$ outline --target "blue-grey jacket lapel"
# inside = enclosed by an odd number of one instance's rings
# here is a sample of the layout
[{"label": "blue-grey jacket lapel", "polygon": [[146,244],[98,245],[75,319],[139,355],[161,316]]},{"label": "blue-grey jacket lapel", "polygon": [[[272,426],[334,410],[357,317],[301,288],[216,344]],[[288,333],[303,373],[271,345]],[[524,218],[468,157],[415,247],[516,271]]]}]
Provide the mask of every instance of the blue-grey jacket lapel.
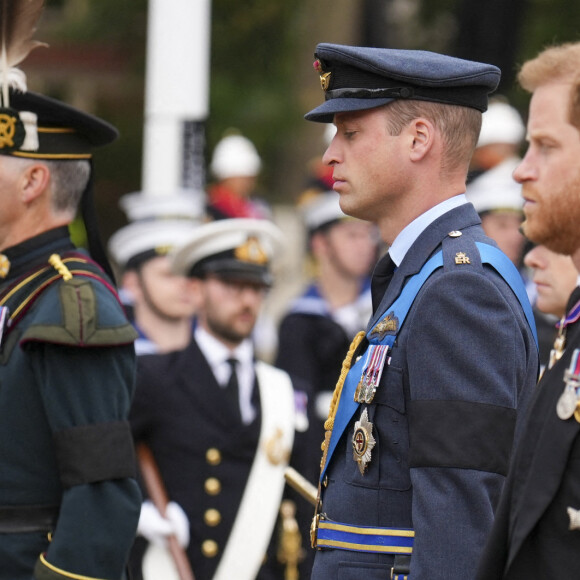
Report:
[{"label": "blue-grey jacket lapel", "polygon": [[443,238],[448,235],[451,231],[458,230],[477,225],[481,223],[478,215],[471,204],[465,204],[442,215],[425,229],[416,240],[395,272],[391,281],[379,306],[371,318],[368,327],[368,331],[380,320],[400,293],[408,277],[418,273],[427,260],[434,254],[441,245]]}]

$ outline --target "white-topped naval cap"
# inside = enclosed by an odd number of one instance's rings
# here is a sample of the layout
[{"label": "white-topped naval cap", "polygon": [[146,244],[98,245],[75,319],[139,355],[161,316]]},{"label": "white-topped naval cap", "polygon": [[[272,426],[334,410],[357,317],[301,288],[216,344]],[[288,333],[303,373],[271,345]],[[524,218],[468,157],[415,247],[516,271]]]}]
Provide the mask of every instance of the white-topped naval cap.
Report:
[{"label": "white-topped naval cap", "polygon": [[505,102],[499,101],[491,101],[486,112],[483,113],[481,130],[477,145],[477,147],[482,147],[486,145],[497,143],[504,143],[514,145],[518,145],[522,143],[525,135],[525,127],[519,112],[512,106]]},{"label": "white-topped naval cap", "polygon": [[167,219],[187,219],[201,221],[204,215],[205,201],[205,193],[192,190],[181,189],[167,194],[156,194],[140,191],[124,195],[119,201],[119,205],[126,215],[129,221],[135,221],[162,218]]},{"label": "white-topped naval cap", "polygon": [[109,240],[108,249],[113,260],[122,268],[126,268],[129,262],[134,259],[166,255],[172,251],[174,247],[180,246],[194,234],[201,226],[192,220],[178,219],[158,219],[133,222],[115,232]]},{"label": "white-topped naval cap", "polygon": [[232,177],[242,177],[257,176],[261,169],[261,159],[253,143],[244,136],[235,134],[224,137],[216,146],[214,150],[210,166],[211,171],[216,178],[220,179],[224,179]]},{"label": "white-topped naval cap", "polygon": [[335,221],[350,218],[341,210],[339,202],[339,194],[332,190],[324,192],[318,193],[303,202],[299,207],[303,217],[305,225],[310,232],[313,232],[320,228]]},{"label": "white-topped naval cap", "polygon": [[177,274],[190,275],[203,266],[203,270],[198,271],[200,275],[210,272],[253,277],[262,282],[262,275],[266,278],[272,261],[279,257],[283,249],[284,237],[280,229],[268,220],[245,218],[235,218],[207,223],[199,227],[186,242],[172,252],[172,270]]},{"label": "white-topped naval cap", "polygon": [[479,176],[466,186],[466,199],[473,204],[477,212],[481,214],[485,212],[496,211],[522,211],[524,201],[521,194],[522,186],[513,179],[512,175],[514,170],[519,165],[519,159],[511,158]]}]

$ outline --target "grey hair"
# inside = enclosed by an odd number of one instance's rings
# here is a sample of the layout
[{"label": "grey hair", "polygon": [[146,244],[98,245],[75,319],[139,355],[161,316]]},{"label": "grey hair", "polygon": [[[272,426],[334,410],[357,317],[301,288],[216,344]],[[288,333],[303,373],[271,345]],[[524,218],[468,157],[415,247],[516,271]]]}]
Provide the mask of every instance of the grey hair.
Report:
[{"label": "grey hair", "polygon": [[81,197],[89,181],[91,169],[91,163],[87,160],[43,161],[49,169],[51,176],[52,200],[54,212],[65,212],[76,213]]}]

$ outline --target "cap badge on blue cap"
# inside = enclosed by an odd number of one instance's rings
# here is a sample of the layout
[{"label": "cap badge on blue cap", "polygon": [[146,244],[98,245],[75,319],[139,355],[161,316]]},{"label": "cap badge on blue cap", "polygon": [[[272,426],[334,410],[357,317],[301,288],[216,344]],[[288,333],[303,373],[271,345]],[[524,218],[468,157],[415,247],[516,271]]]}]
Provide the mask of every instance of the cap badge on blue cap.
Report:
[{"label": "cap badge on blue cap", "polygon": [[260,244],[258,238],[254,236],[250,236],[245,243],[237,247],[234,251],[235,258],[241,261],[262,265],[268,263],[268,256]]},{"label": "cap badge on blue cap", "polygon": [[331,72],[324,72],[322,66],[321,62],[318,58],[313,64],[314,68],[320,75],[320,79],[321,87],[324,91],[328,90],[330,83]]}]

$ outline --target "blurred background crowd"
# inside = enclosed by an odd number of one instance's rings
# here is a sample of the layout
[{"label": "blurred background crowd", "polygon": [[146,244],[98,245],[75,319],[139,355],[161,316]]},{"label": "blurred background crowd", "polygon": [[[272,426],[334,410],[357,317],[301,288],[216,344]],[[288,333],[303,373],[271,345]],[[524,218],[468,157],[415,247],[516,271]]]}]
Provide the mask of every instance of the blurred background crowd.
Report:
[{"label": "blurred background crowd", "polygon": [[[580,5],[566,0],[331,0],[249,0],[214,0],[207,3],[207,61],[199,79],[200,90],[207,94],[207,107],[199,115],[183,120],[183,181],[177,189],[173,183],[173,168],[164,166],[164,150],[175,144],[168,140],[147,141],[147,59],[154,0],[48,0],[40,29],[51,50],[35,50],[25,64],[29,87],[105,118],[121,130],[121,138],[106,150],[97,152],[96,206],[101,232],[113,261],[126,305],[140,334],[138,354],[164,353],[188,347],[195,307],[188,299],[188,287],[164,286],[170,267],[160,257],[159,247],[177,246],[204,222],[233,218],[252,218],[274,221],[284,237],[284,250],[272,265],[274,282],[253,333],[257,355],[291,374],[296,391],[309,393],[309,408],[296,397],[296,411],[306,413],[314,431],[312,441],[319,441],[342,359],[354,334],[365,327],[370,312],[369,275],[383,247],[371,224],[346,219],[340,210],[331,177],[320,158],[333,136],[332,126],[303,122],[303,114],[320,101],[320,88],[312,70],[313,50],[318,42],[434,51],[497,65],[503,70],[499,89],[484,118],[481,136],[470,169],[466,195],[482,218],[483,227],[520,270],[536,312],[543,365],[549,355],[557,321],[564,313],[565,303],[578,278],[570,259],[530,245],[519,231],[523,202],[511,174],[524,150],[527,96],[515,87],[514,76],[519,64],[549,43],[576,39]],[[182,52],[181,35],[198,34],[200,22],[183,22],[181,27],[156,39],[173,79],[155,87],[157,102],[171,101],[184,76],[190,79],[199,59]],[[318,445],[307,444],[304,472],[310,480],[316,480]],[[165,10],[178,9],[178,0],[156,2]],[[83,224],[76,224],[76,241],[83,244]],[[150,225],[157,218],[163,218],[162,228]],[[159,185],[167,175],[167,191]],[[146,178],[157,186],[148,191]]]},{"label": "blurred background crowd", "polygon": [[[272,217],[289,241],[276,271],[276,285],[265,308],[277,323],[291,299],[300,293],[309,275],[307,260],[307,226],[295,209],[309,188],[330,189],[331,184],[319,160],[329,140],[323,125],[302,122],[302,114],[320,100],[319,87],[311,73],[313,47],[320,41],[359,45],[430,50],[495,64],[503,71],[498,92],[525,118],[527,96],[513,83],[517,65],[548,43],[575,39],[580,6],[568,0],[524,0],[479,2],[474,0],[334,0],[277,2],[258,0],[241,3],[234,0],[215,0],[205,3],[209,12],[207,36],[207,114],[194,120],[198,150],[193,182],[196,196],[219,195],[220,172],[235,172],[234,164],[240,165],[246,182],[234,186],[261,201],[254,214]],[[121,131],[121,138],[109,149],[95,153],[99,169],[95,195],[100,228],[105,242],[129,220],[119,201],[123,195],[143,189],[144,129],[148,30],[152,2],[137,0],[90,2],[86,0],[47,0],[40,27],[50,49],[33,51],[25,65],[30,87],[106,118]],[[177,33],[163,38],[163,54],[190,75],[195,60],[181,53]],[[218,143],[230,133],[243,135],[253,146],[250,154],[234,147],[219,158]],[[511,136],[513,155],[519,154],[524,146],[523,135]],[[182,30],[196,32],[201,24],[186,22]],[[80,225],[76,240],[82,242],[83,233]],[[216,217],[216,208],[209,208],[209,217]],[[173,87],[165,86],[160,90],[170,94]],[[212,167],[212,155],[216,155],[216,167]],[[518,260],[523,260],[523,239],[522,246]],[[274,357],[274,350],[263,355]],[[200,78],[200,90],[206,90]]]},{"label": "blurred background crowd", "polygon": [[[513,82],[516,67],[548,43],[576,39],[580,5],[569,0],[521,0],[480,2],[475,0],[293,0],[284,2],[268,0],[212,0],[209,39],[209,108],[205,126],[205,158],[208,165],[214,148],[227,130],[233,126],[254,143],[262,159],[262,170],[255,190],[273,206],[292,206],[303,188],[308,164],[323,148],[323,126],[302,122],[302,115],[319,101],[320,89],[311,72],[314,47],[319,41],[394,48],[424,49],[495,64],[503,70],[499,91],[524,114],[528,97]],[[33,51],[24,65],[31,89],[56,97],[103,117],[121,130],[121,138],[111,148],[97,153],[99,171],[96,196],[102,232],[106,240],[127,219],[117,203],[123,194],[141,189],[148,0],[98,0],[48,0],[39,27],[50,49]],[[169,51],[185,70],[191,60],[171,49],[176,39],[167,37]],[[207,183],[213,178],[209,171],[204,179]]]}]

